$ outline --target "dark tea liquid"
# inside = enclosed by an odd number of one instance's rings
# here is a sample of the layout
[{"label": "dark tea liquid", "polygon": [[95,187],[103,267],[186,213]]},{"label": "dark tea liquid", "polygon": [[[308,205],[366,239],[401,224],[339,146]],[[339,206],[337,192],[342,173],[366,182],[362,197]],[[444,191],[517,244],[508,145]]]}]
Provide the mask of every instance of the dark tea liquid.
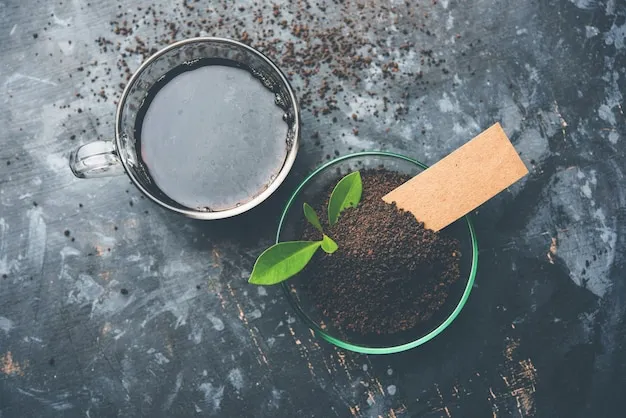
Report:
[{"label": "dark tea liquid", "polygon": [[156,186],[172,200],[188,208],[209,211],[219,211],[233,208],[249,201],[268,187],[283,166],[288,150],[288,125],[284,118],[285,110],[275,104],[275,95],[247,70],[232,65],[228,62],[211,60],[198,62],[191,65],[182,65],[169,73],[153,87],[139,112],[134,132],[141,146],[141,158]]}]

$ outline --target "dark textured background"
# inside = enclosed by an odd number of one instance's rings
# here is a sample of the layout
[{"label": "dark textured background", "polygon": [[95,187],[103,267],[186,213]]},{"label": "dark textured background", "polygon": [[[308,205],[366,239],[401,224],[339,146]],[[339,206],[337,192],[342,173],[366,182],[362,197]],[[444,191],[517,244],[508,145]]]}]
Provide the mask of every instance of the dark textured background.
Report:
[{"label": "dark textured background", "polygon": [[[231,2],[156,1],[2,0],[0,10],[0,417],[204,416],[253,417],[567,417],[618,417],[626,388],[626,304],[625,119],[622,106],[625,81],[626,7],[624,0],[323,1]],[[374,357],[343,352],[313,337],[290,309],[278,288],[260,289],[245,283],[256,255],[271,242],[280,208],[295,184],[324,159],[362,149],[388,148],[431,164],[496,121],[500,121],[531,170],[531,175],[482,207],[475,218],[481,246],[479,275],[466,309],[444,334],[422,347],[400,355]],[[115,105],[127,76],[153,48],[196,34],[235,37],[263,49],[289,73],[303,104],[303,144],[292,174],[276,195],[255,211],[230,221],[202,223],[167,213],[141,197],[125,177],[79,181],[66,166],[70,150],[97,138],[112,138]],[[324,61],[314,44],[331,46]]]}]

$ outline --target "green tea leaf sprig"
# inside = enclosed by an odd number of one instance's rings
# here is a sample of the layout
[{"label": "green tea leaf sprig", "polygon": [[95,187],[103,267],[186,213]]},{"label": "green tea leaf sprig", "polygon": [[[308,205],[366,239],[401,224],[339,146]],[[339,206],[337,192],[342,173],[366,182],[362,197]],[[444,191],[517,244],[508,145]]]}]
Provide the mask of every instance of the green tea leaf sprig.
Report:
[{"label": "green tea leaf sprig", "polygon": [[356,207],[360,201],[362,193],[362,180],[359,170],[346,176],[340,180],[334,189],[331,195],[328,206],[328,213],[329,225],[333,226],[337,221],[341,212],[347,208],[352,207]]},{"label": "green tea leaf sprig", "polygon": [[326,235],[324,233],[323,238],[321,242],[321,247],[325,252],[329,254],[333,254],[338,248],[338,246],[336,242]]},{"label": "green tea leaf sprig", "polygon": [[321,245],[321,242],[299,241],[292,241],[278,243],[269,248],[262,253],[257,260],[253,269],[249,282],[254,284],[263,285],[270,285],[278,283],[296,274],[302,270],[310,260]]},{"label": "green tea leaf sprig", "polygon": [[305,203],[303,205],[303,209],[306,219],[318,230],[323,233],[323,229],[320,222],[316,212],[315,211],[309,204]]},{"label": "green tea leaf sprig", "polygon": [[[279,283],[293,276],[302,271],[320,248],[328,254],[333,254],[338,248],[337,243],[325,233],[318,216],[314,209],[309,204],[303,203],[303,210],[305,217],[312,226],[322,233],[322,239],[318,241],[289,241],[277,243],[263,252],[256,261],[248,283],[260,285],[271,285]],[[328,206],[328,217],[329,225],[333,226],[337,221],[342,211],[349,207],[356,207],[360,201],[362,193],[362,182],[360,173],[356,171],[342,178],[335,187],[331,195]]]}]

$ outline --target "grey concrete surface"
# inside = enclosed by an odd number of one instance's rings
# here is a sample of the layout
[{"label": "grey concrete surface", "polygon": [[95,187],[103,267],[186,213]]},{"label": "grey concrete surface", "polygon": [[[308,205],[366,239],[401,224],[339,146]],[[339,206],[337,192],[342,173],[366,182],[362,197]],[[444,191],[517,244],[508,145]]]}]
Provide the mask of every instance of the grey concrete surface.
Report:
[{"label": "grey concrete surface", "polygon": [[[625,120],[622,103],[625,85],[626,5],[622,0],[328,1],[157,1],[1,0],[0,7],[0,417],[173,417],[208,416],[247,417],[550,417],[622,417],[622,398],[626,388],[626,245]],[[530,176],[480,208],[475,218],[481,247],[477,284],[463,313],[445,333],[423,347],[398,355],[376,357],[343,352],[315,338],[291,310],[279,288],[255,288],[246,282],[256,255],[272,241],[280,209],[299,180],[328,158],[363,149],[387,149],[433,163],[496,121],[500,121],[531,170]],[[127,77],[153,49],[196,34],[238,38],[260,48],[289,73],[303,106],[303,143],[294,169],[277,194],[253,212],[228,221],[203,223],[168,213],[143,198],[125,177],[78,181],[67,167],[69,151],[94,139],[112,139],[115,107]]]}]

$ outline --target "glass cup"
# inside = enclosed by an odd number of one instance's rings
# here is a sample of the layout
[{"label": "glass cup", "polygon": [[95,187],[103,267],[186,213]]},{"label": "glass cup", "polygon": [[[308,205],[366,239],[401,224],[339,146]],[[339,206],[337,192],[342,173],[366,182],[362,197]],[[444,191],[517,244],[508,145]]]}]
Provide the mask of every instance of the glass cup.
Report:
[{"label": "glass cup", "polygon": [[[299,144],[300,116],[295,94],[284,74],[272,61],[260,52],[249,46],[233,40],[211,37],[200,37],[181,41],[164,48],[147,59],[131,77],[122,95],[117,108],[115,126],[115,139],[111,141],[97,141],[81,146],[70,155],[70,168],[76,177],[87,178],[110,176],[126,173],[136,187],[154,202],[167,209],[196,219],[209,220],[231,217],[247,211],[261,203],[271,195],[285,179],[295,160]],[[284,119],[287,124],[287,136],[285,140],[287,151],[281,167],[276,167],[277,175],[273,176],[263,189],[248,200],[227,209],[214,211],[187,207],[175,201],[156,186],[141,158],[139,140],[135,134],[135,126],[139,112],[153,86],[167,74],[182,65],[188,65],[204,59],[228,60],[242,66],[252,73],[269,90],[275,95],[275,101],[284,111]],[[262,137],[258,146],[263,146]]]}]

